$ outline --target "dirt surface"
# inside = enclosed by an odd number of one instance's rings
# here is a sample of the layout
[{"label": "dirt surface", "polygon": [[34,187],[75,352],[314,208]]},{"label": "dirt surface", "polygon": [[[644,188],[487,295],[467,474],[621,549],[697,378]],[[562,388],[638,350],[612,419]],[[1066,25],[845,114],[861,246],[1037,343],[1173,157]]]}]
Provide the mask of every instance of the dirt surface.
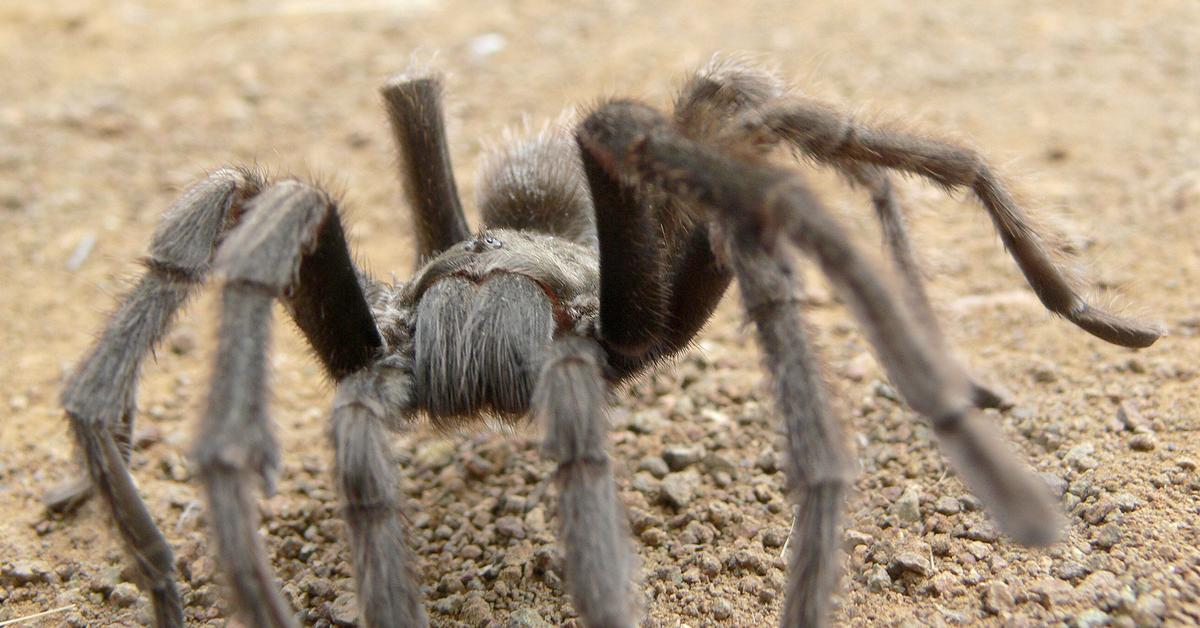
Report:
[{"label": "dirt surface", "polygon": [[[775,2],[605,2],[393,0],[168,3],[63,1],[50,3],[0,2],[0,277],[0,622],[56,608],[40,625],[142,625],[148,602],[132,586],[104,510],[94,502],[65,519],[44,513],[41,492],[74,474],[71,440],[56,400],[64,373],[88,345],[137,269],[157,217],[186,183],[218,164],[256,162],[278,173],[313,174],[344,191],[356,250],[379,276],[410,271],[412,242],[376,88],[417,54],[447,71],[452,154],[468,200],[484,146],[507,126],[541,122],[602,95],[629,94],[664,102],[681,77],[718,50],[755,53],[809,93],[874,118],[973,142],[992,158],[1039,211],[1074,235],[1095,288],[1168,325],[1172,335],[1142,353],[1109,346],[1050,316],[1038,305],[976,205],[914,180],[902,184],[937,308],[958,353],[981,377],[1010,391],[1016,407],[988,415],[1058,491],[1068,518],[1064,542],[1032,552],[999,535],[933,446],[924,423],[897,401],[848,314],[817,281],[807,303],[840,412],[852,431],[861,469],[847,509],[846,567],[836,620],[847,625],[1180,625],[1200,623],[1200,405],[1196,393],[1200,330],[1200,4],[1185,0],[1138,4],[1112,1],[949,3],[900,0]],[[649,626],[764,625],[777,622],[785,577],[782,545],[790,526],[774,427],[751,337],[739,322],[732,293],[694,351],[625,391],[613,416],[612,455],[632,528]],[[394,443],[431,615],[438,626],[571,624],[574,613],[563,589],[554,490],[534,429],[444,436],[420,429]],[[283,323],[275,334],[273,415],[285,454],[279,493],[263,502],[263,532],[286,593],[308,625],[353,624],[355,602],[324,432],[331,389],[295,332]],[[212,294],[192,305],[146,370],[140,394],[142,442],[132,460],[139,488],[176,550],[189,623],[226,624],[217,572],[208,548],[200,490],[187,461],[215,344]],[[879,237],[863,195],[818,172],[815,187],[875,251]]]}]

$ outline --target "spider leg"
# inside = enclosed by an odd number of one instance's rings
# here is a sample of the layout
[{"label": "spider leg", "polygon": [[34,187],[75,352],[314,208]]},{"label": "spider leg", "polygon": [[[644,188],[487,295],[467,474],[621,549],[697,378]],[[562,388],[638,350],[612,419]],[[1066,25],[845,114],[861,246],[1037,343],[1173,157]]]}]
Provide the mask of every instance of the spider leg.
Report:
[{"label": "spider leg", "polygon": [[[601,263],[601,334],[609,351],[609,364],[622,374],[632,373],[646,364],[681,350],[700,330],[725,293],[733,274],[715,250],[709,222],[680,199],[647,193],[611,176],[586,149],[582,151],[583,167],[595,208]],[[778,96],[781,88],[775,77],[748,64],[716,57],[684,82],[674,101],[674,119],[685,135],[694,139],[714,139],[720,130],[738,114]]]},{"label": "spider leg", "polygon": [[557,462],[556,478],[560,493],[560,534],[564,544],[568,584],[575,606],[587,626],[607,627],[636,626],[634,605],[630,598],[632,559],[609,460],[605,450],[607,419],[605,415],[605,384],[602,376],[603,354],[598,344],[575,336],[563,335],[556,340],[548,351],[532,404],[532,413],[547,429],[544,452]]},{"label": "spider leg", "polygon": [[110,509],[121,540],[135,563],[140,585],[152,598],[156,626],[183,626],[182,605],[173,580],[173,553],[142,501],[127,469],[138,376],[143,358],[159,342],[177,311],[205,278],[214,248],[226,225],[235,220],[242,199],[257,192],[263,181],[255,174],[247,170],[223,169],[189,188],[164,215],[152,241],[144,275],[112,316],[103,334],[65,384],[60,400],[72,427],[90,479],[56,491],[47,499],[51,508],[82,504],[92,486]]},{"label": "spider leg", "polygon": [[666,257],[655,210],[633,188],[613,179],[584,150],[583,164],[596,213],[600,264],[600,335],[610,352],[626,357],[632,362],[651,352],[667,330],[668,288],[666,282]]},{"label": "spider leg", "polygon": [[767,372],[773,376],[775,403],[784,422],[790,489],[799,508],[792,535],[790,577],[782,624],[786,626],[815,626],[824,623],[840,572],[837,553],[841,531],[841,508],[854,472],[838,418],[831,412],[814,349],[806,333],[797,289],[798,279],[787,256],[771,256],[761,243],[752,238],[735,244],[732,260],[746,315],[754,323]]},{"label": "spider leg", "polygon": [[293,180],[271,186],[249,202],[248,216],[227,238],[216,254],[215,266],[223,277],[218,350],[207,409],[192,453],[207,489],[214,537],[240,614],[252,626],[295,626],[290,608],[276,588],[273,575],[257,535],[257,509],[250,483],[257,478],[269,493],[279,464],[278,448],[267,417],[267,353],[273,299],[284,297],[299,325],[334,377],[342,377],[366,366],[383,345],[361,291],[360,280],[351,263],[334,203],[324,192]]},{"label": "spider leg", "polygon": [[[676,100],[674,119],[682,134],[692,139],[734,143],[736,148],[755,152],[771,146],[777,138],[757,133],[748,138],[737,134],[746,130],[737,121],[737,115],[763,106],[779,98],[784,91],[782,82],[770,72],[744,60],[717,56],[687,82]],[[883,168],[855,163],[838,163],[837,167],[853,182],[868,190],[883,230],[885,245],[905,285],[904,297],[908,300],[914,316],[932,341],[944,350],[945,341],[925,289],[920,266],[909,240],[903,215],[898,205],[888,173]],[[1003,407],[1008,403],[1006,397],[972,379],[973,398],[978,407]]]},{"label": "spider leg", "polygon": [[422,69],[390,79],[381,90],[398,151],[401,182],[415,221],[417,241],[417,262],[431,258],[447,248],[468,238],[470,234],[458,194],[451,164],[441,104],[441,78]]},{"label": "spider leg", "polygon": [[413,559],[405,541],[405,533],[401,521],[401,504],[387,432],[401,428],[392,419],[410,413],[413,405],[410,365],[396,363],[396,358],[387,358],[338,382],[330,430],[335,449],[335,473],[342,497],[359,594],[360,609],[365,624],[373,627],[404,626],[416,628],[427,625],[419,581],[412,569]]},{"label": "spider leg", "polygon": [[815,259],[847,299],[879,355],[880,360],[906,401],[917,411],[929,418],[946,454],[972,488],[989,505],[1001,528],[1025,544],[1045,544],[1056,538],[1059,516],[1042,482],[1014,458],[994,431],[972,412],[969,381],[961,367],[930,344],[904,303],[879,276],[868,259],[855,247],[840,224],[811,195],[795,173],[748,160],[731,158],[687,140],[673,131],[659,112],[638,103],[618,100],[597,110],[582,124],[580,134],[584,147],[614,174],[690,200],[727,222],[736,246],[745,246],[749,233],[766,248],[774,250],[780,240],[789,241]]},{"label": "spider leg", "polygon": [[[926,291],[919,262],[908,235],[905,217],[898,204],[890,177],[884,169],[873,166],[857,164],[846,164],[843,169],[853,181],[868,191],[882,229],[885,245],[904,285],[902,293],[905,298],[916,323],[920,325],[932,343],[941,351],[947,350],[944,336]],[[1006,396],[972,378],[970,384],[972,389],[971,396],[976,406],[982,408],[1001,408],[1011,405]]]},{"label": "spider leg", "polygon": [[969,149],[904,133],[886,131],[866,126],[822,104],[798,99],[777,102],[746,116],[738,133],[752,134],[764,130],[783,138],[805,154],[821,162],[844,168],[846,164],[866,164],[899,170],[925,177],[947,188],[968,188],[975,195],[989,214],[1002,240],[1045,307],[1094,335],[1110,343],[1137,348],[1149,346],[1164,333],[1160,326],[1119,317],[1090,305],[1078,294],[1077,281],[1056,263],[1055,258],[1066,256],[1061,247],[1049,242],[982,157]]}]

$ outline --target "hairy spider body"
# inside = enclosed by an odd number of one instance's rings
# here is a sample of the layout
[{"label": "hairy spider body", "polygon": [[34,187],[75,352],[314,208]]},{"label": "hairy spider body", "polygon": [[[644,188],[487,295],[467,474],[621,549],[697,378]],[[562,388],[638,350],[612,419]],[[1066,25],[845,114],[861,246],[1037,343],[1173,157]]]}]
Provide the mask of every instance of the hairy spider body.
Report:
[{"label": "hairy spider body", "polygon": [[[1050,542],[1057,533],[1056,508],[1040,480],[1014,458],[975,410],[1001,401],[954,361],[929,303],[886,170],[922,175],[946,187],[970,188],[992,218],[1006,246],[1047,308],[1104,340],[1132,347],[1148,346],[1162,333],[1157,327],[1116,317],[1088,305],[1057,261],[1063,249],[1042,235],[978,154],[951,145],[865,127],[825,106],[790,96],[771,74],[741,62],[716,59],[683,84],[670,116],[632,100],[602,103],[576,125],[573,138],[559,128],[507,143],[487,159],[480,184],[481,230],[469,231],[450,168],[436,78],[423,72],[390,81],[382,91],[401,159],[400,172],[415,228],[418,270],[408,282],[386,284],[361,273],[350,256],[335,200],[317,187],[297,181],[270,182],[252,170],[226,168],[191,186],[166,213],[153,239],[143,276],[63,388],[62,399],[89,477],[47,496],[51,507],[68,510],[95,491],[106,502],[160,627],[181,626],[184,616],[171,549],[138,495],[127,468],[140,365],[211,268],[222,278],[219,342],[208,402],[192,454],[206,488],[215,544],[240,616],[249,626],[294,626],[258,537],[254,484],[270,488],[281,457],[267,417],[267,348],[273,301],[281,301],[337,385],[330,416],[330,434],[363,621],[370,626],[422,626],[427,622],[405,532],[387,433],[406,429],[421,415],[446,428],[490,415],[512,422],[528,414],[545,428],[544,452],[557,464],[558,516],[569,593],[584,624],[601,627],[635,625],[639,611],[631,590],[633,563],[606,448],[606,402],[615,385],[687,347],[736,278],[746,316],[755,328],[784,432],[790,497],[798,507],[782,625],[823,625],[837,580],[841,508],[853,467],[804,328],[793,250],[812,258],[846,298],[904,400],[928,419],[947,457],[1009,535],[1030,545]],[[804,185],[797,171],[768,161],[778,145],[839,171],[869,191],[900,281],[898,288],[882,275]]]},{"label": "hairy spider body", "polygon": [[498,229],[486,231],[468,241],[452,246],[421,268],[410,283],[399,290],[394,299],[412,318],[411,347],[397,347],[398,352],[412,352],[417,409],[442,424],[455,419],[468,419],[487,412],[514,419],[526,415],[544,354],[555,337],[567,332],[594,338],[598,309],[598,260],[594,250],[559,237],[535,232]]}]

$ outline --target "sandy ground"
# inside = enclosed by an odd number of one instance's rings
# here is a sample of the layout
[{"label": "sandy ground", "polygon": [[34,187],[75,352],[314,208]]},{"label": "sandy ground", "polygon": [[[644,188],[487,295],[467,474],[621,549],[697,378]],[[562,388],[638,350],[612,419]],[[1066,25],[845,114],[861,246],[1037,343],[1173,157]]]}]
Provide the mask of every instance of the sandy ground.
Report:
[{"label": "sandy ground", "polygon": [[[1095,288],[1168,325],[1172,335],[1140,354],[1109,346],[1043,313],[974,204],[911,180],[901,189],[932,281],[931,293],[954,345],[974,371],[1011,392],[1016,407],[991,415],[1018,449],[1060,492],[1068,523],[1063,543],[1031,552],[998,535],[937,452],[923,423],[896,401],[847,312],[818,285],[808,305],[840,410],[853,430],[861,470],[847,510],[846,571],[835,620],[848,625],[1182,625],[1200,623],[1200,404],[1195,393],[1200,342],[1200,4],[1185,0],[1139,4],[1109,1],[953,3],[900,1],[704,2],[463,2],[445,0],[232,2],[62,1],[37,3],[0,1],[0,278],[0,621],[67,607],[30,625],[141,625],[147,620],[147,602],[133,589],[103,509],[94,502],[66,519],[45,514],[41,492],[74,472],[71,442],[56,400],[64,372],[82,354],[132,277],[159,214],[186,183],[217,164],[256,162],[276,172],[315,175],[344,190],[357,251],[377,274],[410,271],[411,242],[376,88],[417,54],[447,71],[453,157],[468,200],[483,147],[506,127],[545,120],[604,95],[631,94],[663,103],[680,78],[718,50],[755,53],[809,93],[879,119],[970,141],[997,162],[1038,210],[1075,235]],[[634,536],[649,626],[760,625],[777,621],[785,576],[781,545],[791,521],[755,351],[730,297],[694,351],[631,387],[615,413],[611,447]],[[397,441],[396,450],[432,619],[439,626],[572,624],[555,543],[555,493],[532,430],[515,435],[414,433]],[[323,429],[331,389],[289,325],[279,325],[273,354],[274,418],[286,457],[280,492],[264,502],[263,532],[287,595],[307,625],[353,624],[354,598]],[[144,375],[138,421],[145,432],[132,464],[141,492],[177,551],[189,622],[226,625],[196,482],[186,459],[213,352],[212,294],[192,305]],[[879,238],[863,196],[818,172],[815,186],[875,251]],[[693,489],[682,508],[661,504],[662,485]]]}]

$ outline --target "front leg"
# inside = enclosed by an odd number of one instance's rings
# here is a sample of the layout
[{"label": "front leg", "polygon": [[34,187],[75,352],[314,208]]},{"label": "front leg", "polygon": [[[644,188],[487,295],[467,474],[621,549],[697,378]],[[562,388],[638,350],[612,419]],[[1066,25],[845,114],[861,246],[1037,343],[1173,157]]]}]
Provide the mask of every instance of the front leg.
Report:
[{"label": "front leg", "polygon": [[279,592],[257,532],[258,513],[251,484],[258,482],[270,493],[279,462],[278,447],[268,419],[267,354],[273,300],[285,298],[297,322],[334,378],[340,379],[369,365],[383,345],[359,285],[359,277],[351,264],[334,202],[323,192],[294,180],[272,186],[251,201],[247,218],[231,233],[216,254],[216,268],[224,277],[218,350],[207,410],[196,439],[194,458],[208,493],[213,535],[241,617],[250,626],[282,627],[295,625],[292,611]]},{"label": "front leg", "polygon": [[606,451],[607,424],[602,351],[594,342],[573,335],[564,335],[553,341],[544,363],[531,408],[532,414],[546,429],[543,452],[557,463],[555,477],[560,493],[560,535],[564,546],[567,580],[572,599],[585,625],[597,628],[619,628],[635,626],[636,605],[631,601],[633,562],[610,461]]},{"label": "front leg", "polygon": [[582,153],[584,169],[595,208],[600,258],[600,334],[609,354],[609,364],[619,377],[627,376],[659,358],[672,354],[687,345],[708,319],[730,283],[731,273],[715,256],[707,223],[691,221],[681,206],[671,201],[657,205],[646,195],[606,173],[586,149]]},{"label": "front leg", "polygon": [[394,355],[339,381],[333,407],[330,434],[335,450],[335,476],[341,496],[358,593],[362,623],[373,628],[396,626],[418,628],[429,625],[422,602],[420,581],[415,572],[413,555],[405,540],[401,496],[389,444],[390,432],[402,427],[394,419],[412,412],[413,403],[411,366],[401,357]]},{"label": "front leg", "polygon": [[222,169],[190,187],[164,216],[155,233],[142,277],[108,322],[103,334],[65,383],[60,400],[72,427],[88,476],[51,492],[46,501],[51,509],[69,509],[83,502],[94,490],[107,505],[121,541],[136,566],[136,582],[151,597],[156,626],[183,626],[183,606],[175,585],[173,552],[142,501],[127,468],[133,424],[137,381],[143,361],[166,332],[175,315],[206,277],[211,255],[228,224],[235,223],[245,210],[244,199],[257,193],[264,180],[250,170]]}]

